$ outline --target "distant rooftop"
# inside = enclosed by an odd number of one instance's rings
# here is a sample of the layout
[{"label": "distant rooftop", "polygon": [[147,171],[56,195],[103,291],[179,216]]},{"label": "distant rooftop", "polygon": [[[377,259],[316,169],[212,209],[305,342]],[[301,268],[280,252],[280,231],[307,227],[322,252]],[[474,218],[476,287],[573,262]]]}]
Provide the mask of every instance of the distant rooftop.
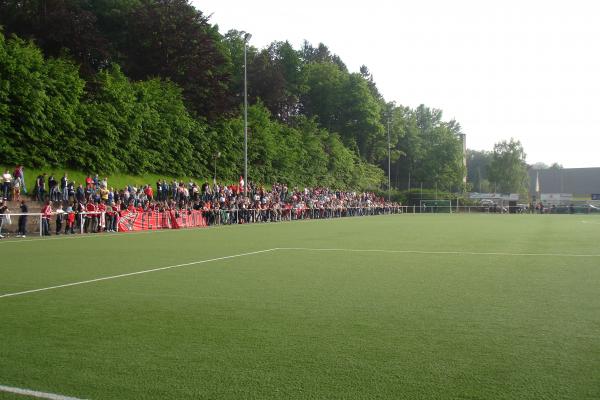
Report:
[{"label": "distant rooftop", "polygon": [[576,195],[588,195],[594,193],[600,193],[600,167],[593,168],[574,168],[552,169],[531,169],[528,171],[530,183],[530,194],[535,194],[536,186],[536,177],[539,172],[540,193],[568,193]]}]

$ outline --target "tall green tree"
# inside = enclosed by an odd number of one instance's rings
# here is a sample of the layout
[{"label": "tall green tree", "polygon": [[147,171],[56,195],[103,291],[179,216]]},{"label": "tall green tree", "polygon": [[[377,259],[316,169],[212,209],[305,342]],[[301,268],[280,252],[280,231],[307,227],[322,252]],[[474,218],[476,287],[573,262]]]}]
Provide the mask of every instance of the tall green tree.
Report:
[{"label": "tall green tree", "polygon": [[349,74],[333,62],[314,62],[307,65],[304,70],[306,75],[306,90],[302,97],[302,106],[307,116],[317,118],[323,127],[330,131],[339,133],[344,143],[367,161],[372,162],[380,160],[385,154],[385,130],[380,120],[380,104],[373,96],[366,79],[359,74]]},{"label": "tall green tree", "polygon": [[506,192],[519,193],[525,190],[527,186],[527,169],[525,161],[526,157],[523,147],[520,141],[512,138],[508,141],[505,140],[495,144],[489,169],[489,179],[496,191]]},{"label": "tall green tree", "polygon": [[83,122],[79,114],[79,100],[84,90],[84,81],[80,79],[77,67],[70,62],[60,59],[45,60],[40,50],[31,43],[14,37],[8,40],[0,32],[0,115],[2,116],[0,124],[0,142],[5,163],[19,163],[27,160],[29,164],[36,167],[47,165],[71,165],[79,160],[78,149],[85,149],[87,145],[82,137],[83,129]]},{"label": "tall green tree", "polygon": [[348,72],[347,66],[345,64],[338,55],[331,53],[328,47],[324,43],[319,43],[317,47],[312,46],[308,41],[304,41],[303,45],[300,51],[301,57],[305,64],[316,63],[332,63],[336,65],[339,69],[345,72]]},{"label": "tall green tree", "polygon": [[343,124],[339,131],[346,144],[356,144],[360,156],[367,161],[373,163],[378,161],[387,156],[387,140],[384,127],[381,122],[380,117],[381,110],[380,104],[373,96],[367,81],[359,74],[354,73],[348,76],[340,94],[341,106],[342,113],[340,122]]},{"label": "tall green tree", "polygon": [[0,0],[0,23],[4,28],[7,34],[15,34],[23,38],[35,40],[47,56],[57,57],[66,52],[81,66],[81,70],[86,76],[90,76],[98,70],[107,66],[112,59],[111,43],[97,27],[97,18],[94,12],[83,7],[87,2],[80,0],[35,0],[29,1],[7,0]]},{"label": "tall green tree", "polygon": [[[114,65],[109,68],[98,73],[93,82],[98,89],[83,103],[83,114],[87,124],[86,131],[91,148],[86,157],[87,162],[86,169],[104,172],[131,171],[136,174],[144,171],[144,162],[143,153],[139,145],[142,129],[142,117],[139,110],[135,91],[132,84],[122,72],[118,66]],[[137,164],[134,160],[140,160]]]},{"label": "tall green tree", "polygon": [[[243,104],[244,84],[244,56],[245,36],[247,32],[235,30],[229,30],[223,37],[222,43],[226,60],[226,67],[229,72],[229,86],[228,90],[229,102],[233,109],[238,109]],[[255,47],[248,44],[247,53],[247,64],[251,66],[254,59],[258,51]],[[253,82],[250,89],[254,86]]]},{"label": "tall green tree", "polygon": [[301,60],[298,53],[293,48],[289,42],[274,42],[255,56],[249,66],[250,96],[255,100],[260,99],[270,111],[272,115],[281,121],[288,122],[300,112],[300,96],[304,89]]},{"label": "tall green tree", "polygon": [[[190,116],[185,107],[181,90],[178,86],[171,82],[155,78],[148,81],[135,82],[134,89],[138,103],[138,113],[141,117],[141,131],[139,141],[139,146],[144,152],[143,159],[134,160],[143,170],[164,173],[168,172],[177,176],[193,175],[198,176],[207,176],[210,164],[210,147],[207,140],[206,125]],[[201,158],[197,155],[206,155]]]},{"label": "tall green tree", "polygon": [[415,174],[419,161],[424,158],[425,150],[419,134],[419,130],[417,125],[415,112],[411,108],[403,106],[391,107],[392,121],[392,132],[395,132],[396,140],[395,149],[397,156],[392,166],[394,183],[397,188],[408,189],[416,184],[420,184],[421,180],[415,179]]},{"label": "tall green tree", "polygon": [[467,181],[470,185],[473,191],[482,192],[486,193],[490,191],[490,186],[488,177],[488,173],[493,157],[493,153],[490,151],[467,150]]},{"label": "tall green tree", "polygon": [[304,67],[304,71],[306,78],[307,89],[302,98],[303,111],[309,118],[316,117],[322,127],[331,131],[339,133],[343,127],[341,98],[343,89],[346,85],[348,75],[333,63],[328,62],[326,63],[312,63],[308,64]]},{"label": "tall green tree", "polygon": [[408,181],[408,174],[410,174],[411,186],[416,184],[431,188],[436,187],[445,190],[457,190],[461,188],[464,174],[462,143],[459,136],[461,132],[460,125],[453,121],[446,122],[442,120],[442,110],[432,109],[421,104],[416,110],[402,109],[396,114],[401,121],[402,135],[397,146],[404,156],[398,162],[398,167],[402,167],[405,171],[401,175],[402,179]]},{"label": "tall green tree", "polygon": [[[39,0],[32,1],[0,0],[0,20],[9,32],[16,32],[39,43],[47,57],[26,41],[9,50],[3,38],[4,76],[0,77],[0,131],[7,134],[0,141],[7,149],[5,158],[37,165],[68,164],[92,171],[114,171],[209,175],[214,166],[213,155],[221,152],[218,162],[223,177],[235,180],[242,169],[242,125],[244,32],[232,30],[223,36],[207,17],[187,0]],[[420,182],[429,187],[455,188],[463,178],[459,123],[443,120],[441,111],[423,106],[413,109],[386,102],[366,65],[354,74],[324,43],[314,46],[307,42],[297,51],[287,41],[277,41],[262,49],[248,47],[250,162],[251,178],[260,181],[284,180],[296,184],[373,187],[382,183],[389,158],[392,165],[392,182]]]},{"label": "tall green tree", "polygon": [[131,79],[140,80],[157,76],[170,79],[183,88],[183,93],[191,110],[204,117],[214,119],[229,110],[228,91],[229,72],[227,68],[227,56],[221,36],[216,27],[212,26],[202,12],[197,10],[186,0],[141,0],[141,4],[128,14],[127,24],[128,28],[128,40],[121,44],[119,49],[123,56],[123,70]]}]

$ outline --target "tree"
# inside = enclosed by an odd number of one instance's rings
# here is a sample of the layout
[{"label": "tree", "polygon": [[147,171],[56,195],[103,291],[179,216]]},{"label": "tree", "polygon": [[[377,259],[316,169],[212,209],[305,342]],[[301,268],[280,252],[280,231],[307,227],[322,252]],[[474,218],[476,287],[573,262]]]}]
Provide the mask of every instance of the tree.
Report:
[{"label": "tree", "polygon": [[255,102],[258,98],[264,103],[274,117],[281,121],[289,122],[292,117],[298,115],[300,109],[299,100],[302,88],[301,63],[297,53],[288,42],[273,42],[270,46],[254,56],[249,66],[248,78],[251,83],[249,87],[249,95]]},{"label": "tree", "polygon": [[228,87],[229,75],[225,46],[216,27],[210,25],[207,18],[186,0],[141,0],[140,5],[128,14],[127,22],[128,30],[127,40],[117,46],[123,58],[123,71],[132,79],[139,80],[157,77],[167,78],[177,83],[182,89],[189,108],[201,116],[212,120],[229,111]]},{"label": "tree", "polygon": [[86,100],[83,105],[83,117],[86,122],[86,134],[92,150],[87,154],[83,165],[85,169],[106,172],[126,171],[137,174],[152,172],[179,176],[188,175],[202,176],[208,173],[207,157],[197,157],[198,154],[207,155],[208,144],[206,140],[205,127],[202,123],[191,118],[184,105],[181,89],[173,83],[156,78],[148,81],[131,82],[116,65],[97,74],[94,81],[97,88]]},{"label": "tree", "polygon": [[[212,155],[220,151],[219,175],[226,179],[237,179],[243,167],[241,110],[243,87],[244,32],[231,30],[224,37],[202,12],[193,7],[189,0],[0,0],[0,20],[10,32],[17,32],[39,43],[46,57],[30,42],[2,38],[0,57],[0,140],[6,160],[37,166],[65,164],[90,171],[143,173],[150,172],[183,175],[207,175],[212,168]],[[463,172],[459,123],[442,119],[442,111],[421,105],[416,110],[385,101],[366,65],[357,72],[350,72],[344,62],[322,43],[315,47],[307,42],[297,51],[286,41],[277,41],[262,49],[247,47],[250,107],[249,112],[250,138],[249,146],[250,177],[264,183],[280,180],[299,185],[330,185],[336,187],[376,187],[382,183],[389,158],[394,168],[391,174],[394,181],[409,181],[443,189],[457,188],[462,182]]]},{"label": "tree", "polygon": [[[139,146],[144,154],[142,158],[133,161],[147,171],[162,173],[168,172],[177,176],[207,176],[209,169],[209,154],[215,154],[208,151],[209,146],[206,137],[206,126],[199,121],[193,119],[186,110],[180,88],[172,82],[155,78],[148,81],[137,82],[132,85],[138,100],[138,113],[141,117],[141,131],[139,139]],[[136,168],[131,165],[130,170]]]},{"label": "tree", "polygon": [[138,174],[145,171],[145,164],[144,155],[139,146],[140,138],[142,134],[142,118],[133,86],[117,65],[113,65],[109,68],[98,73],[94,79],[96,90],[86,100],[83,105],[83,115],[86,122],[86,133],[91,147],[85,157],[86,163],[83,167],[88,171],[93,170],[110,173],[120,171],[130,171]]},{"label": "tree", "polygon": [[548,165],[543,162],[537,162],[532,165],[531,164],[531,168],[537,170],[548,169],[549,167]]},{"label": "tree", "polygon": [[308,41],[304,41],[302,49],[300,50],[301,58],[305,64],[316,63],[332,63],[336,65],[339,69],[345,72],[349,72],[345,64],[340,57],[336,55],[331,53],[329,49],[325,44],[321,43],[315,48]]},{"label": "tree", "polygon": [[40,50],[31,43],[14,37],[7,41],[0,32],[0,143],[5,163],[24,163],[37,167],[47,165],[70,165],[79,159],[81,150],[85,151],[88,146],[82,137],[83,122],[79,114],[79,102],[84,90],[84,82],[79,76],[77,67],[71,62],[61,59],[53,59],[45,60]]},{"label": "tree", "polygon": [[367,82],[360,74],[355,73],[348,76],[340,94],[341,108],[341,120],[342,126],[338,129],[345,143],[349,145],[356,144],[358,150],[358,154],[365,160],[371,163],[376,162],[387,156],[387,138],[385,134],[385,129],[380,119],[381,115],[380,103],[374,98]]},{"label": "tree", "polygon": [[339,133],[345,145],[352,149],[365,160],[372,162],[378,161],[387,154],[387,145],[384,127],[381,123],[381,111],[380,104],[373,96],[367,80],[359,74],[349,74],[337,65],[331,62],[314,62],[305,66],[304,70],[306,75],[306,90],[300,99],[307,117],[317,117],[322,127],[332,132]]},{"label": "tree", "polygon": [[374,98],[380,101],[384,101],[383,97],[379,91],[374,80],[373,76],[366,65],[362,65],[359,70],[361,76],[366,80],[372,95]]},{"label": "tree", "polygon": [[307,89],[302,98],[303,111],[308,118],[316,117],[321,126],[331,132],[340,132],[342,127],[342,118],[341,114],[342,110],[341,101],[342,91],[346,84],[347,75],[336,65],[332,63],[310,63],[304,67]]},{"label": "tree", "polygon": [[419,130],[417,126],[415,112],[408,107],[399,106],[392,108],[392,127],[391,131],[396,133],[396,142],[395,149],[398,155],[395,162],[392,167],[394,172],[393,180],[395,181],[398,188],[404,187],[404,182],[406,182],[406,188],[412,187],[415,182],[419,183],[423,182],[415,178],[415,172],[417,168],[419,160],[424,159],[425,150],[422,145],[419,134]]},{"label": "tree", "polygon": [[[229,103],[232,109],[238,109],[243,102],[244,84],[244,50],[245,42],[244,37],[247,33],[243,31],[233,30],[229,30],[224,36],[222,42],[224,47],[224,53],[226,57],[226,67],[229,72],[229,86],[228,91]],[[254,58],[259,51],[253,46],[248,46],[247,51],[247,64],[251,66]],[[253,83],[249,89],[252,89]]]},{"label": "tree", "polygon": [[502,141],[495,144],[489,169],[489,181],[494,186],[496,191],[505,192],[519,193],[525,190],[527,186],[527,169],[525,161],[526,155],[520,141],[511,138],[510,141]]},{"label": "tree", "polygon": [[560,164],[555,162],[548,168],[554,170],[559,170],[563,169],[563,166]]},{"label": "tree", "polygon": [[459,134],[461,133],[460,125],[454,121],[443,122],[441,110],[433,109],[421,105],[415,110],[403,109],[397,118],[405,120],[400,122],[404,133],[399,142],[399,149],[407,156],[399,162],[407,171],[406,175],[410,173],[412,182],[421,183],[426,187],[437,187],[444,190],[452,190],[460,187],[465,173],[463,162],[463,152]]},{"label": "tree", "polygon": [[472,150],[468,149],[467,152],[467,181],[471,186],[474,191],[481,192],[489,192],[490,188],[489,186],[488,173],[493,157],[493,152],[482,150],[483,151]]},{"label": "tree", "polygon": [[562,165],[556,162],[550,165],[550,166],[542,162],[537,162],[533,164],[532,163],[531,168],[535,170],[539,170],[548,169],[557,170],[564,169]]},{"label": "tree", "polygon": [[86,1],[70,0],[42,0],[32,1],[0,0],[0,25],[3,25],[7,34],[15,34],[26,39],[33,39],[41,48],[47,56],[58,57],[66,51],[81,65],[81,70],[85,76],[89,76],[110,63],[112,58],[111,44],[98,28],[96,15],[82,6]]}]

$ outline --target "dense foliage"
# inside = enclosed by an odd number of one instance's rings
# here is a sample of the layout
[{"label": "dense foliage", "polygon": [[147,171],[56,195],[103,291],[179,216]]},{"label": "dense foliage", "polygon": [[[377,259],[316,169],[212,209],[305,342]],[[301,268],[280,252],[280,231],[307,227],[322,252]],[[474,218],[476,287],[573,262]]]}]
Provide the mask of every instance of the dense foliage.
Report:
[{"label": "dense foliage", "polygon": [[[483,192],[503,192],[520,193],[525,191],[528,185],[527,170],[528,166],[525,161],[525,153],[521,143],[517,140],[511,139],[508,141],[502,141],[495,144],[492,152],[468,150],[467,154],[468,174],[468,180],[471,184],[474,191]],[[533,168],[540,168],[534,165]]]},{"label": "dense foliage", "polygon": [[[243,171],[243,127],[242,110],[244,42],[245,33],[233,30],[224,34],[186,0],[44,0],[32,1],[0,0],[0,21],[5,33],[0,35],[0,164],[21,163],[33,166],[62,166],[100,172],[157,173],[211,177],[216,162],[220,179],[235,180]],[[282,180],[293,184],[365,187],[384,187],[388,158],[388,132],[390,136],[393,186],[405,189],[409,181],[446,190],[460,189],[464,172],[459,123],[443,121],[441,111],[423,106],[413,109],[385,101],[367,67],[351,73],[341,59],[321,43],[316,48],[307,42],[297,51],[287,42],[274,42],[262,50],[248,46],[249,144],[249,175],[252,180],[263,182]]]}]

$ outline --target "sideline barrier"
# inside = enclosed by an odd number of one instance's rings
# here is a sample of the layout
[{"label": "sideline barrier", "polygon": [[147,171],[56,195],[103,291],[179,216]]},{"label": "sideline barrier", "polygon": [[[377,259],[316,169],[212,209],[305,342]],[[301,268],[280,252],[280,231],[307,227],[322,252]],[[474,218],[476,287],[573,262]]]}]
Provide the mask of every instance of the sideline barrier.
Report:
[{"label": "sideline barrier", "polygon": [[572,207],[566,206],[553,207],[545,206],[543,210],[520,206],[501,206],[497,205],[473,206],[460,206],[422,205],[416,207],[416,213],[467,213],[500,214],[600,214],[600,210],[596,207],[584,206],[576,206]]},{"label": "sideline barrier", "polygon": [[[119,215],[117,224],[118,228],[118,232],[124,232],[148,230],[171,229],[173,225],[172,217],[169,212],[160,212],[156,211],[144,212],[141,213],[132,211],[121,211]],[[99,217],[102,219],[103,215]]]},{"label": "sideline barrier", "polygon": [[[118,213],[100,212],[85,212],[74,213],[75,219],[72,226],[67,226],[66,221],[62,223],[61,234],[87,233],[116,232],[128,232],[150,230],[175,229],[251,223],[282,222],[316,219],[331,219],[336,218],[415,213],[415,207],[406,206],[338,207],[305,207],[297,206],[291,207],[260,209],[232,209],[151,211],[141,212],[124,210]],[[6,232],[10,227],[11,234],[15,232],[18,225],[18,217],[23,216],[31,217],[27,226],[29,232],[43,237],[43,223],[44,219],[42,213],[8,213],[2,215],[2,232]],[[53,235],[56,230],[56,219],[57,213],[53,212],[48,220],[48,229]],[[38,227],[32,231],[32,226]],[[66,219],[68,213],[64,213]]]},{"label": "sideline barrier", "polygon": [[[514,214],[540,214],[539,210],[517,208],[481,206],[423,207],[414,206],[340,207],[311,207],[302,206],[261,209],[243,209],[179,210],[138,212],[125,210],[119,213],[95,212],[85,212],[75,213],[75,221],[68,233],[94,233],[107,231],[126,232],[150,230],[175,229],[237,224],[287,222],[300,220],[325,219],[410,213],[415,214],[439,213],[442,208],[453,213],[508,214],[510,210]],[[2,224],[1,234],[16,233],[20,216],[28,216],[27,230],[30,234],[43,236],[43,213],[7,213],[0,216]],[[600,214],[596,209],[579,207],[572,212],[568,210],[545,208],[542,214]],[[50,232],[55,233],[57,213],[52,213],[48,226]],[[65,233],[66,222],[62,222],[62,229]]]},{"label": "sideline barrier", "polygon": [[179,211],[170,210],[162,213],[168,213],[172,222],[172,229],[188,228],[193,227],[206,227],[207,225],[205,217],[203,215],[204,212],[199,210],[190,210],[192,211],[185,210]]}]

